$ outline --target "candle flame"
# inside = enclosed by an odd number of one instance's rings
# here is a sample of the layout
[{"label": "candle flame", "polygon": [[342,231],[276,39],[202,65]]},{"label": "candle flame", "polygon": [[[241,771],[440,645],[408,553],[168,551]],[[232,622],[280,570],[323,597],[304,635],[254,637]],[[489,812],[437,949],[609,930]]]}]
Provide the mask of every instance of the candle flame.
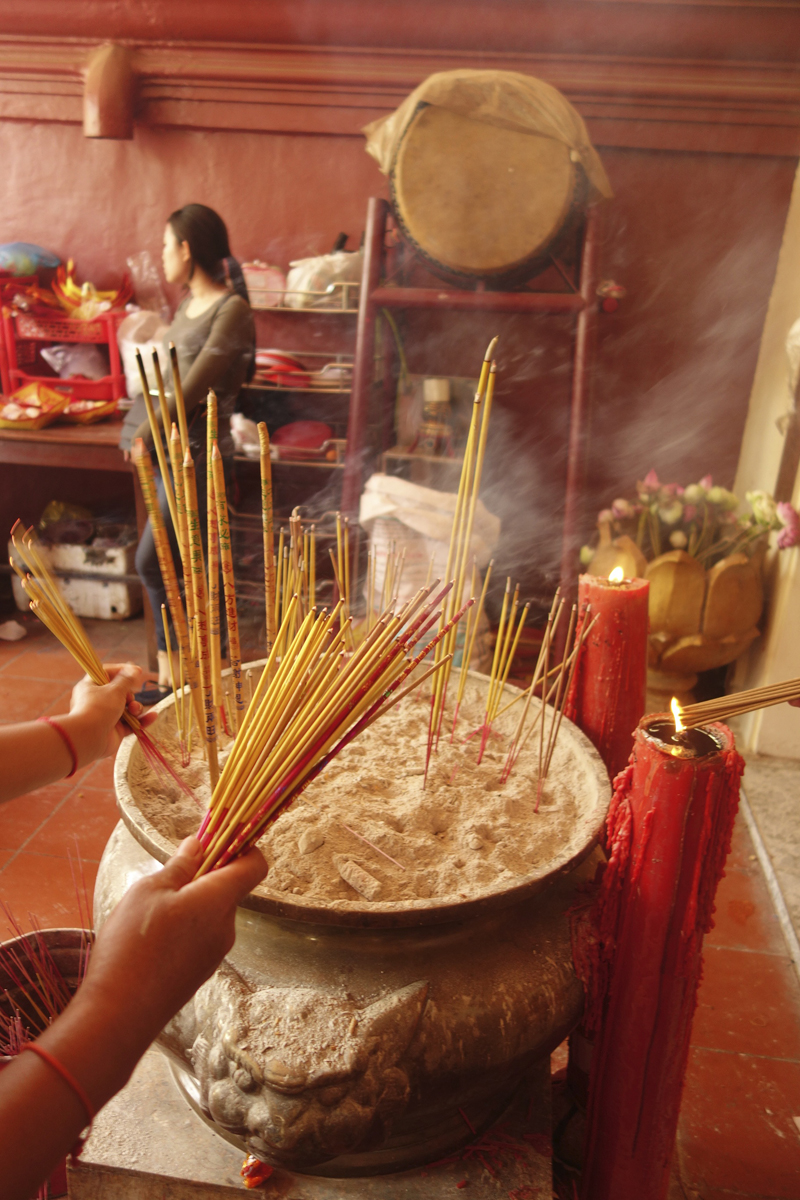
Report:
[{"label": "candle flame", "polygon": [[675,722],[676,732],[684,732],[685,727],[681,719],[681,708],[676,698],[673,696],[670,706],[673,716]]},{"label": "candle flame", "polygon": [[611,572],[609,576],[609,582],[616,584],[622,582],[624,578],[624,572],[622,566],[616,566]]}]

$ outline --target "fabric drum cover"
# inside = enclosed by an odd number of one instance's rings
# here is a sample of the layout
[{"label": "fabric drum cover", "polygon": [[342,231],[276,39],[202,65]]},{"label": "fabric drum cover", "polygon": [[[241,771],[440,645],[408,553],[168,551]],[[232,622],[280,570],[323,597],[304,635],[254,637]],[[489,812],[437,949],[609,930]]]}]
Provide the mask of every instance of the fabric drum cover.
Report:
[{"label": "fabric drum cover", "polygon": [[438,273],[507,282],[528,279],[569,234],[586,206],[589,182],[570,147],[554,138],[489,124],[434,105],[421,105],[404,133],[389,176],[394,212],[405,234]]}]

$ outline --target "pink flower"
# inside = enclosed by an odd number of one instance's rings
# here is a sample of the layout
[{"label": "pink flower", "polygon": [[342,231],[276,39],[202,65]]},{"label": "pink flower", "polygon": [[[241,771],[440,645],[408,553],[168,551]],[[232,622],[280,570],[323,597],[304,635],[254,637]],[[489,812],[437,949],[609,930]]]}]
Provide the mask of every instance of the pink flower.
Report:
[{"label": "pink flower", "polygon": [[779,549],[789,548],[797,544],[800,539],[800,515],[789,502],[779,502],[776,506],[777,515],[783,526],[777,538],[777,545]]},{"label": "pink flower", "polygon": [[614,514],[611,508],[606,508],[608,509],[601,510],[598,515],[598,524],[609,523],[614,520]]},{"label": "pink flower", "polygon": [[657,474],[653,468],[647,474],[642,482],[643,488],[650,490],[656,490],[661,486]]},{"label": "pink flower", "polygon": [[700,479],[698,486],[702,488],[707,491],[712,487],[713,483],[713,477],[709,474]]}]

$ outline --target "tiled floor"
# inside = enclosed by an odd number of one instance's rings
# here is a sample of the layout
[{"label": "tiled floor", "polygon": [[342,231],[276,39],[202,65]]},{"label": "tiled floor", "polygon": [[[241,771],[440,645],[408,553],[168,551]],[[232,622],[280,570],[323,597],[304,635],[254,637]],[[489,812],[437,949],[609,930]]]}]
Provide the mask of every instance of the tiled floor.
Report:
[{"label": "tiled floor", "polygon": [[[800,1200],[800,987],[745,823],[737,822],[732,855],[717,897],[717,926],[706,942],[705,975],[699,998],[677,1144],[674,1196],[695,1200],[732,1200],[735,1196]],[[30,910],[46,925],[69,925],[79,918],[69,855],[79,853],[90,890],[102,849],[117,820],[108,760],[85,769],[73,780],[48,787],[0,807],[0,894],[26,926]],[[78,669],[37,622],[26,621],[30,636],[17,643],[0,642],[0,721],[6,723],[67,710],[70,686],[78,678]],[[122,624],[87,622],[91,638],[105,661],[144,660],[143,626],[140,620]]]}]

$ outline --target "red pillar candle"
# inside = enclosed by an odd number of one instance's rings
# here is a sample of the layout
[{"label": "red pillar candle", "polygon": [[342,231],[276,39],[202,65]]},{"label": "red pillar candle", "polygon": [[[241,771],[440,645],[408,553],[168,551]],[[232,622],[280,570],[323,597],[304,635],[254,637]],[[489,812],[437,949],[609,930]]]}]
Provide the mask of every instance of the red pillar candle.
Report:
[{"label": "red pillar candle", "polygon": [[599,576],[581,575],[579,582],[579,629],[584,622],[597,618],[584,643],[566,706],[566,714],[590,739],[600,753],[612,779],[627,763],[633,743],[634,732],[645,710],[647,655],[649,625],[648,618],[649,582],[640,579],[624,580],[616,584]]},{"label": "red pillar candle", "polygon": [[713,927],[714,897],[728,853],[744,763],[726,726],[716,723],[677,735],[671,716],[659,714],[646,717],[638,727],[629,765],[617,778],[607,824],[609,859],[597,898],[576,942],[576,960],[587,987],[586,1025],[598,1030],[591,1069],[586,1148],[581,1195],[584,1200],[662,1200],[666,1197],[694,1010],[702,969],[702,936]]}]

